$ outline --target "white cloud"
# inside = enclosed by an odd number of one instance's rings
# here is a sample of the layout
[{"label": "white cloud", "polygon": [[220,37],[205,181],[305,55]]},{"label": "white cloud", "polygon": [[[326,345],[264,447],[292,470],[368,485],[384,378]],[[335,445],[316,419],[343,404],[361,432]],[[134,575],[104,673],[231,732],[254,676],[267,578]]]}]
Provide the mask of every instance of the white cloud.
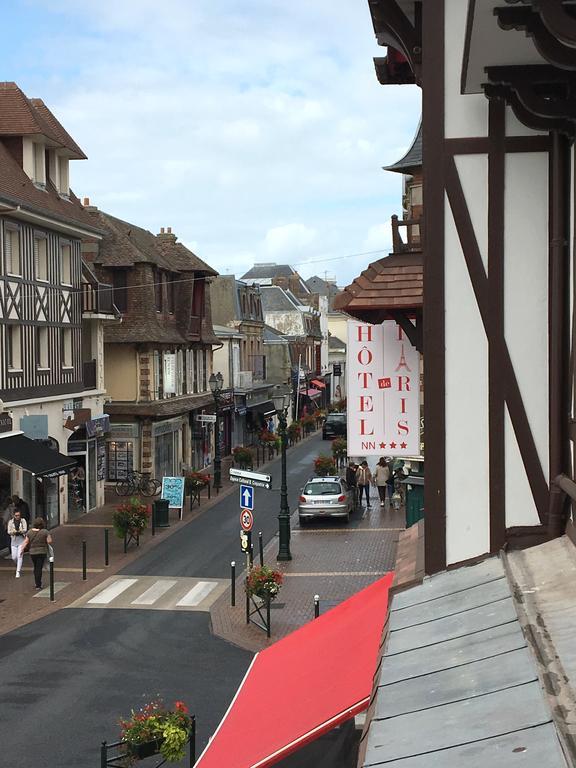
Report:
[{"label": "white cloud", "polygon": [[[336,269],[339,283],[349,283],[370,260],[356,257],[318,263],[319,259],[332,259],[380,246],[392,213],[400,213],[400,176],[382,172],[381,167],[398,159],[410,145],[419,117],[419,91],[416,87],[386,88],[377,84],[371,57],[383,54],[374,41],[368,6],[343,0],[292,0],[228,0],[224,8],[210,0],[123,0],[101,0],[93,4],[61,0],[31,0],[21,9],[27,38],[21,40],[17,61],[42,61],[36,72],[4,71],[7,79],[16,79],[29,96],[42,96],[90,158],[71,165],[73,190],[114,214],[154,231],[169,223],[184,242],[197,242],[197,254],[222,272],[232,266],[238,275],[254,261],[290,259],[303,264],[302,273]],[[54,14],[54,35],[47,34],[45,25],[34,27],[35,8]]]},{"label": "white cloud", "polygon": [[[391,250],[392,243],[391,226],[389,222],[377,224],[370,227],[363,243],[365,251],[374,251],[382,249]],[[382,257],[387,254],[382,253]]]}]

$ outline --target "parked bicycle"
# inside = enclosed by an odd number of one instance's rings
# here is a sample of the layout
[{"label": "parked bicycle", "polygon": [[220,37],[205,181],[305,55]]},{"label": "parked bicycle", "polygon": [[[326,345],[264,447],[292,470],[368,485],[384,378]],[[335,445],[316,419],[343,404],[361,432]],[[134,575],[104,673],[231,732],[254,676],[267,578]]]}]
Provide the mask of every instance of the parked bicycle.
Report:
[{"label": "parked bicycle", "polygon": [[126,478],[117,481],[115,488],[117,495],[122,496],[130,496],[138,494],[144,496],[149,497],[157,495],[161,489],[161,482],[151,477],[149,473],[143,473],[133,470],[127,474]]}]

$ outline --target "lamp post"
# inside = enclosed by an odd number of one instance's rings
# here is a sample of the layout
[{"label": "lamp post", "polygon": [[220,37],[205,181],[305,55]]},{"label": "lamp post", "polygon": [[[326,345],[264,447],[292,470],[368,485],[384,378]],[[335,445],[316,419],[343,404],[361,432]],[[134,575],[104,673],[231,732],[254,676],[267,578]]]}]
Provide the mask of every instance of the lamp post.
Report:
[{"label": "lamp post", "polygon": [[215,401],[216,420],[215,423],[215,442],[214,465],[214,478],[213,487],[218,493],[222,486],[221,477],[221,455],[220,432],[219,415],[220,417],[220,396],[223,386],[223,377],[221,373],[216,374],[212,373],[209,379],[209,386]]},{"label": "lamp post", "polygon": [[287,439],[287,410],[290,403],[290,395],[282,385],[277,385],[274,389],[273,401],[277,414],[279,423],[278,432],[281,439],[281,483],[279,523],[279,549],[277,557],[277,561],[288,561],[292,559],[290,548],[290,515],[287,491],[286,453]]}]

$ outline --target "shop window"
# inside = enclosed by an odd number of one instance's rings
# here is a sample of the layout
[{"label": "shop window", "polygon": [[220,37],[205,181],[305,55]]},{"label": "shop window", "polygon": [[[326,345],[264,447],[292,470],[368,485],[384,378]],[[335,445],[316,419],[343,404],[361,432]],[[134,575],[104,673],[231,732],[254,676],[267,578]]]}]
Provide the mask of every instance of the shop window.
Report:
[{"label": "shop window", "polygon": [[106,454],[107,480],[112,481],[125,479],[129,472],[133,471],[134,445],[132,441],[109,441],[106,445]]}]

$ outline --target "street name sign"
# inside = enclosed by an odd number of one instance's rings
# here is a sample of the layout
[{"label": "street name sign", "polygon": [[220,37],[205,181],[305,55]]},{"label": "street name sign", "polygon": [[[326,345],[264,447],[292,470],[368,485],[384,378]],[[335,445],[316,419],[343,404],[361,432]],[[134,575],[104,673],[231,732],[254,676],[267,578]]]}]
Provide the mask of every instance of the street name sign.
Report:
[{"label": "street name sign", "polygon": [[247,509],[253,511],[254,509],[254,489],[252,486],[244,485],[240,485],[240,508]]},{"label": "street name sign", "polygon": [[216,421],[216,415],[214,414],[200,414],[196,416],[196,420],[203,423],[215,423]]},{"label": "street name sign", "polygon": [[244,470],[230,469],[229,472],[229,478],[231,482],[237,483],[249,486],[265,488],[269,490],[271,488],[272,480],[271,476],[267,474],[253,472]]},{"label": "street name sign", "polygon": [[247,509],[242,509],[240,516],[241,527],[243,531],[249,531],[252,529],[254,520],[253,519],[253,515],[251,511]]}]

